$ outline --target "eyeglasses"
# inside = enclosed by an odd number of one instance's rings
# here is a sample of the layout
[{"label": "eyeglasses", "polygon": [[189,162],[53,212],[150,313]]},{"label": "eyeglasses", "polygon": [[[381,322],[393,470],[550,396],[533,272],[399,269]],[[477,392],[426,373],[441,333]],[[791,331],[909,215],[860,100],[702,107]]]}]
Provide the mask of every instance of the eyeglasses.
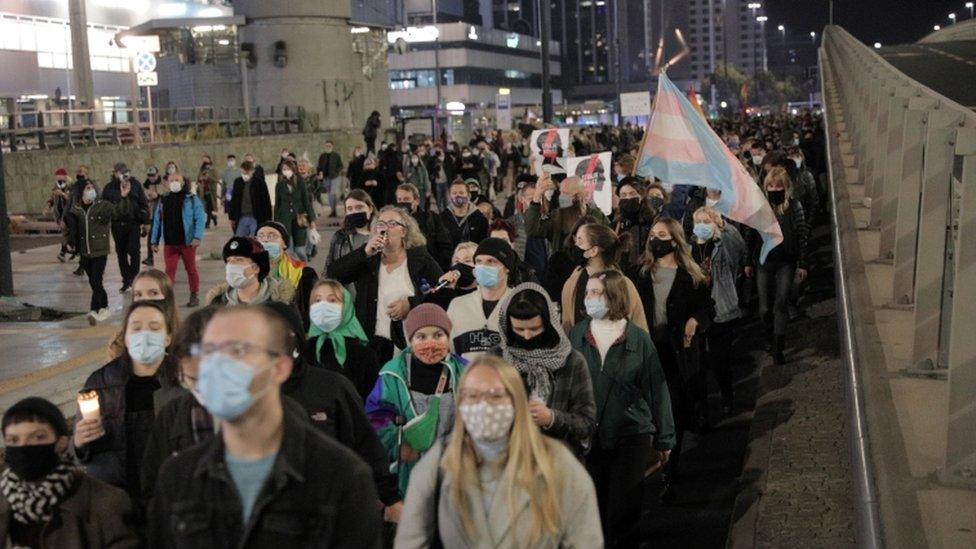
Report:
[{"label": "eyeglasses", "polygon": [[377,229],[384,230],[391,229],[397,227],[406,227],[403,223],[395,221],[378,221],[374,224]]},{"label": "eyeglasses", "polygon": [[280,352],[249,343],[237,341],[229,341],[218,344],[195,344],[190,347],[190,355],[192,358],[203,359],[216,353],[220,353],[235,359],[239,360],[244,358],[251,354],[260,353],[266,354],[271,357],[278,357],[283,355]]},{"label": "eyeglasses", "polygon": [[485,401],[491,404],[498,404],[503,403],[510,399],[509,393],[504,389],[475,390],[469,389],[462,389],[460,392],[461,401],[466,402],[475,403]]}]

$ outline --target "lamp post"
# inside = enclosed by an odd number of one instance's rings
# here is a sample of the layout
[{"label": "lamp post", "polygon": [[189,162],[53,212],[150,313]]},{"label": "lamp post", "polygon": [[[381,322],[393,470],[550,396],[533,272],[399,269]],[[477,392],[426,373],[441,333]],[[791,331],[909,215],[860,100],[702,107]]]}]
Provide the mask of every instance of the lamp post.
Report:
[{"label": "lamp post", "polygon": [[954,13],[950,13],[948,16],[951,22],[950,24],[955,24],[956,20],[956,14]]},{"label": "lamp post", "polygon": [[[758,45],[756,40],[754,40],[753,51],[754,73],[754,79],[758,74],[758,55],[757,53],[758,49]],[[746,5],[752,12],[754,19],[756,15],[756,10],[761,8],[762,4],[758,2],[751,2]]]},{"label": "lamp post", "polygon": [[[434,44],[436,100],[433,128],[433,141],[436,142],[440,135],[440,108],[442,99],[441,80],[441,74],[439,58],[439,30],[436,31]],[[432,19],[435,29],[437,29],[438,17],[437,8],[438,0],[432,0]]]},{"label": "lamp post", "polygon": [[969,8],[970,14],[970,15],[971,20],[974,16],[974,2],[966,2],[965,7]]},{"label": "lamp post", "polygon": [[816,42],[816,32],[814,31],[812,31],[808,34],[810,34],[811,40],[815,45]]},{"label": "lamp post", "polygon": [[781,24],[777,27],[781,34],[782,40],[785,46],[785,33],[786,29],[785,26]]},{"label": "lamp post", "polygon": [[933,28],[934,31],[939,31],[941,28],[941,26],[939,25],[934,25]]},{"label": "lamp post", "polygon": [[765,35],[765,23],[768,19],[768,17],[764,15],[756,18],[756,19],[760,24],[761,30],[760,35],[762,54],[762,64],[763,70],[765,73],[767,62],[766,63],[767,56],[766,50]]}]

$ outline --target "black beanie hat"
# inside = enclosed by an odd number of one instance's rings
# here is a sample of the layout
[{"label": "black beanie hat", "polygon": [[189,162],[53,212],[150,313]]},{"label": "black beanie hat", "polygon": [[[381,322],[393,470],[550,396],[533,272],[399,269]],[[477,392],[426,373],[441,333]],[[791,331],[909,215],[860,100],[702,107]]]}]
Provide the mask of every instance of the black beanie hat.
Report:
[{"label": "black beanie hat", "polygon": [[250,259],[258,265],[259,269],[258,280],[262,281],[266,278],[270,271],[270,262],[268,253],[260,242],[253,238],[247,237],[233,237],[224,245],[222,256],[224,262],[226,263],[229,257],[239,256]]},{"label": "black beanie hat", "polygon": [[70,432],[65,417],[58,407],[49,401],[39,397],[29,397],[18,402],[6,410],[2,419],[2,428],[4,432],[9,425],[20,422],[24,417],[36,417],[51,425],[57,436],[69,436]]},{"label": "black beanie hat", "polygon": [[269,227],[274,229],[280,233],[281,237],[285,244],[286,249],[289,245],[290,239],[290,235],[288,231],[282,223],[275,221],[271,220],[263,223],[258,226],[258,230],[265,227]]},{"label": "black beanie hat", "polygon": [[486,255],[494,257],[499,261],[508,269],[509,273],[513,273],[515,266],[515,251],[506,241],[498,238],[486,238],[479,244],[473,257],[476,258],[480,255]]}]

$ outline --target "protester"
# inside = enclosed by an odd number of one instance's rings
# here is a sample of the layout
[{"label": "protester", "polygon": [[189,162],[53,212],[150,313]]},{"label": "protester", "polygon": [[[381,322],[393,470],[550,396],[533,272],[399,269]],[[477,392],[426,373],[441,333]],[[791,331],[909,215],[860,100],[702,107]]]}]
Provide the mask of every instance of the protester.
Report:
[{"label": "protester", "polygon": [[450,436],[444,443],[435,445],[414,470],[407,496],[402,524],[397,533],[396,548],[429,548],[437,539],[445,547],[603,547],[593,484],[583,467],[563,445],[540,434],[531,417],[531,408],[519,376],[513,367],[494,357],[485,357],[474,363],[462,376],[458,398],[458,412]]},{"label": "protester", "polygon": [[99,198],[94,183],[86,180],[81,198],[71,207],[66,223],[70,240],[69,253],[80,253],[82,258],[80,266],[88,278],[92,293],[88,323],[93,326],[98,322],[105,322],[110,318],[111,314],[108,308],[108,298],[102,282],[109,252],[109,232],[111,222],[116,219],[128,218],[136,207],[135,200],[129,200],[131,188],[129,181],[122,181],[120,185],[120,201],[116,204]]},{"label": "protester", "polygon": [[382,367],[377,381],[366,401],[366,411],[395,468],[401,497],[405,495],[411,471],[418,459],[448,433],[454,420],[454,400],[464,361],[449,351],[449,335],[452,329],[450,317],[439,307],[432,304],[422,304],[412,310],[404,322],[404,331],[410,345]]},{"label": "protester", "polygon": [[79,413],[76,419],[73,441],[74,452],[90,474],[103,481],[126,490],[135,502],[140,494],[140,468],[146,443],[156,414],[164,403],[164,390],[177,384],[175,365],[167,353],[174,332],[172,320],[167,318],[163,307],[158,303],[150,301],[132,303],[127,312],[123,323],[126,331],[126,353],[93,372],[84,384],[83,392],[96,391],[101,417],[85,418]]},{"label": "protester", "polygon": [[471,201],[467,185],[463,180],[454,180],[449,187],[449,208],[441,212],[441,219],[451,238],[451,243],[454,248],[462,242],[473,242],[478,243],[488,236],[488,221]]},{"label": "protester", "polygon": [[182,175],[178,171],[168,175],[169,185],[169,193],[161,199],[161,205],[156,209],[153,219],[153,231],[151,238],[154,251],[158,251],[160,240],[164,244],[163,248],[166,272],[170,280],[171,284],[175,285],[177,266],[181,259],[187,273],[190,295],[187,307],[195,307],[199,305],[199,289],[200,279],[196,263],[196,252],[202,241],[204,234],[204,208],[200,199],[189,191]]},{"label": "protester", "polygon": [[505,241],[495,238],[487,238],[480,243],[474,254],[474,266],[473,273],[478,286],[478,290],[452,300],[447,311],[452,323],[451,339],[453,350],[469,362],[500,344],[498,303],[511,293],[509,282],[516,260],[514,251]]},{"label": "protester", "polygon": [[[315,230],[315,223],[316,215],[309,199],[310,195],[304,181],[297,176],[297,164],[290,160],[283,162],[275,193],[274,220],[284,226],[291,240],[286,243],[296,258],[307,262],[308,256],[306,247],[308,243],[308,234],[310,230]],[[257,226],[262,226],[265,221],[260,221]]]},{"label": "protester", "polygon": [[[130,206],[125,214],[112,218],[111,231],[115,247],[122,284],[119,293],[124,293],[130,289],[132,280],[140,269],[141,226],[149,222],[148,202],[140,184],[131,178],[130,173],[125,163],[116,163],[111,179],[102,190],[102,199],[114,204],[124,201],[130,202]],[[128,195],[121,195],[121,185],[124,180],[129,190]]]},{"label": "protester", "polygon": [[330,140],[325,140],[323,152],[318,156],[316,171],[316,179],[318,183],[318,188],[315,194],[318,201],[322,204],[322,193],[327,194],[329,203],[330,211],[329,217],[337,217],[337,204],[341,187],[341,182],[343,163],[340,154],[334,150],[334,143]]},{"label": "protester", "polygon": [[198,173],[196,184],[196,194],[201,200],[203,204],[206,216],[205,229],[209,229],[212,222],[215,228],[217,225],[217,216],[220,200],[220,192],[218,184],[214,178],[212,172],[207,169]]},{"label": "protester", "polygon": [[66,257],[68,244],[69,244],[66,224],[64,218],[67,214],[70,201],[70,190],[67,183],[68,173],[65,168],[58,168],[55,173],[56,182],[52,188],[50,196],[45,204],[45,214],[50,213],[59,226],[62,235],[61,246],[57,257],[60,262],[64,263],[67,259]]},{"label": "protester", "polygon": [[651,462],[666,463],[675,444],[675,432],[668,386],[654,346],[647,332],[627,319],[632,306],[627,278],[617,270],[610,270],[590,278],[586,288],[588,317],[577,323],[569,335],[571,345],[583,355],[589,366],[597,412],[593,446],[585,461],[596,488],[604,536],[609,547],[630,547],[636,545],[635,537],[640,523],[642,499],[641,487],[645,472]]},{"label": "protester", "polygon": [[[153,301],[161,305],[165,313],[167,322],[172,324],[174,331],[179,328],[180,322],[176,307],[174,290],[166,274],[156,269],[148,269],[137,274],[132,285],[132,302]],[[108,359],[113,360],[125,354],[125,344],[126,326],[121,326],[115,337],[109,345],[108,352]]]},{"label": "protester", "polygon": [[154,266],[154,254],[152,248],[152,236],[153,226],[152,221],[163,196],[168,193],[168,185],[164,178],[160,177],[159,170],[154,166],[150,166],[147,171],[147,175],[143,184],[143,188],[147,199],[149,210],[149,222],[142,228],[146,238],[146,259],[143,260],[142,264],[150,267]]},{"label": "protester", "polygon": [[515,263],[513,270],[512,277],[513,284],[525,282],[537,282],[537,277],[534,270],[531,266],[524,262],[518,252],[517,243],[521,242],[524,251],[525,238],[520,235],[512,224],[505,220],[500,218],[492,221],[490,228],[489,237],[503,240],[511,247],[516,254],[514,259]]},{"label": "protester", "polygon": [[[208,411],[221,422],[218,436],[172,457],[162,466],[149,512],[148,546],[166,548],[191,544],[211,547],[254,546],[376,547],[379,540],[377,496],[369,467],[349,450],[315,431],[311,425],[283,409],[281,389],[292,371],[294,340],[289,341],[289,328],[279,316],[262,307],[235,307],[218,311],[208,324],[197,355],[200,360],[197,388]],[[289,528],[280,528],[281,520],[288,520]]]},{"label": "protester", "polygon": [[256,232],[258,225],[272,219],[271,199],[264,178],[263,169],[246,159],[241,166],[241,176],[234,181],[231,200],[228,215],[234,228],[235,236],[253,237]]},{"label": "protester", "polygon": [[500,345],[491,351],[514,366],[522,377],[529,395],[529,409],[533,421],[543,433],[564,441],[577,456],[583,456],[590,447],[590,437],[595,426],[596,411],[588,366],[582,355],[573,349],[561,325],[557,306],[549,298],[542,287],[534,283],[525,283],[516,287],[500,305],[499,323],[501,338]]},{"label": "protester", "polygon": [[239,237],[234,236],[226,243],[222,252],[222,257],[225,264],[225,282],[217,285],[208,292],[205,300],[206,304],[226,305],[249,304],[261,304],[271,300],[291,304],[295,298],[296,288],[284,280],[270,276],[271,271],[269,253],[259,241],[253,238]]},{"label": "protester", "polygon": [[[370,224],[376,212],[376,207],[369,195],[361,189],[352,189],[344,201],[345,213],[340,227],[333,235],[329,245],[329,250],[323,271],[326,271],[331,263],[365,245],[371,237]],[[346,287],[355,295],[354,284]]]},{"label": "protester", "polygon": [[318,274],[304,261],[291,257],[289,244],[290,238],[288,232],[282,224],[275,221],[269,221],[262,224],[257,230],[256,238],[268,253],[269,261],[269,275],[273,278],[286,282],[295,288],[294,304],[300,317],[305,319],[305,328],[308,328],[308,316],[311,292],[318,279]]},{"label": "protester", "polygon": [[221,198],[225,213],[229,214],[231,201],[233,192],[234,183],[241,175],[241,170],[237,163],[237,157],[233,153],[226,156],[226,162],[225,167],[221,173],[220,178],[220,185],[222,192]]},{"label": "protester", "polygon": [[619,235],[626,233],[630,234],[631,249],[625,261],[625,268],[639,264],[643,251],[643,245],[649,237],[656,213],[649,200],[645,198],[647,191],[640,178],[627,176],[622,178],[617,188],[618,205],[615,217],[611,224],[613,231]]},{"label": "protester", "polygon": [[374,205],[380,207],[385,204],[385,198],[386,176],[379,168],[378,158],[371,154],[365,158],[363,169],[359,177],[359,180],[352,183],[354,189],[360,189],[365,191],[369,196]]},{"label": "protester", "polygon": [[408,210],[411,216],[416,220],[421,231],[427,237],[427,248],[429,253],[443,269],[448,267],[453,248],[450,237],[442,222],[441,217],[428,209],[421,209],[421,194],[417,187],[410,183],[405,183],[398,187],[396,193],[397,205]]},{"label": "protester", "polygon": [[65,417],[53,403],[38,397],[31,397],[19,401],[4,412],[2,422],[5,449],[4,458],[8,466],[0,475],[0,537],[9,547],[112,548],[135,548],[141,545],[133,526],[132,507],[129,498],[124,491],[104,483],[89,475],[77,464],[68,450],[70,433]]},{"label": "protester", "polygon": [[310,321],[307,344],[304,354],[310,364],[343,374],[351,381],[364,402],[378,379],[380,365],[377,360],[375,352],[369,347],[369,339],[355,315],[353,299],[350,293],[336,280],[322,280],[315,283],[311,294]]},{"label": "protester", "polygon": [[401,325],[408,312],[424,300],[421,283],[439,279],[443,272],[426,250],[426,240],[412,217],[393,205],[383,208],[373,220],[370,240],[363,246],[331,263],[327,268],[327,276],[345,284],[356,283],[355,309],[357,317],[361,323],[379,360],[385,362],[394,356],[395,350],[407,347]]},{"label": "protester", "polygon": [[402,184],[411,184],[417,191],[418,211],[425,213],[429,211],[431,188],[431,184],[426,166],[425,166],[420,157],[416,152],[410,155],[410,159],[407,165],[407,171],[405,175],[405,183],[401,184],[398,189],[402,188]]},{"label": "protester", "polygon": [[562,250],[566,237],[571,234],[571,230],[581,217],[593,217],[599,224],[608,225],[608,221],[604,213],[597,207],[589,203],[583,182],[576,176],[566,178],[560,183],[558,196],[559,208],[544,217],[541,210],[541,205],[545,198],[546,187],[537,185],[535,197],[525,213],[526,231],[529,236],[547,238],[554,253]]},{"label": "protester", "polygon": [[380,113],[374,110],[368,118],[362,131],[368,154],[376,152],[375,142],[378,135],[378,131],[381,126]]}]

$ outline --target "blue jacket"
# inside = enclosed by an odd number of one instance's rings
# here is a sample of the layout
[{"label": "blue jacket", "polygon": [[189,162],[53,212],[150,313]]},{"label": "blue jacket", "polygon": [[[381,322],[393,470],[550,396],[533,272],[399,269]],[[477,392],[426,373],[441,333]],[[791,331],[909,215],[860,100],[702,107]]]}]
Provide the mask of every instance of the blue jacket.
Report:
[{"label": "blue jacket", "polygon": [[[195,194],[186,193],[182,212],[185,237],[185,244],[189,245],[194,239],[202,241],[204,234],[204,228],[205,216],[202,202]],[[157,204],[153,216],[151,244],[156,246],[164,236],[162,211],[164,204],[164,200],[160,200]]]}]

